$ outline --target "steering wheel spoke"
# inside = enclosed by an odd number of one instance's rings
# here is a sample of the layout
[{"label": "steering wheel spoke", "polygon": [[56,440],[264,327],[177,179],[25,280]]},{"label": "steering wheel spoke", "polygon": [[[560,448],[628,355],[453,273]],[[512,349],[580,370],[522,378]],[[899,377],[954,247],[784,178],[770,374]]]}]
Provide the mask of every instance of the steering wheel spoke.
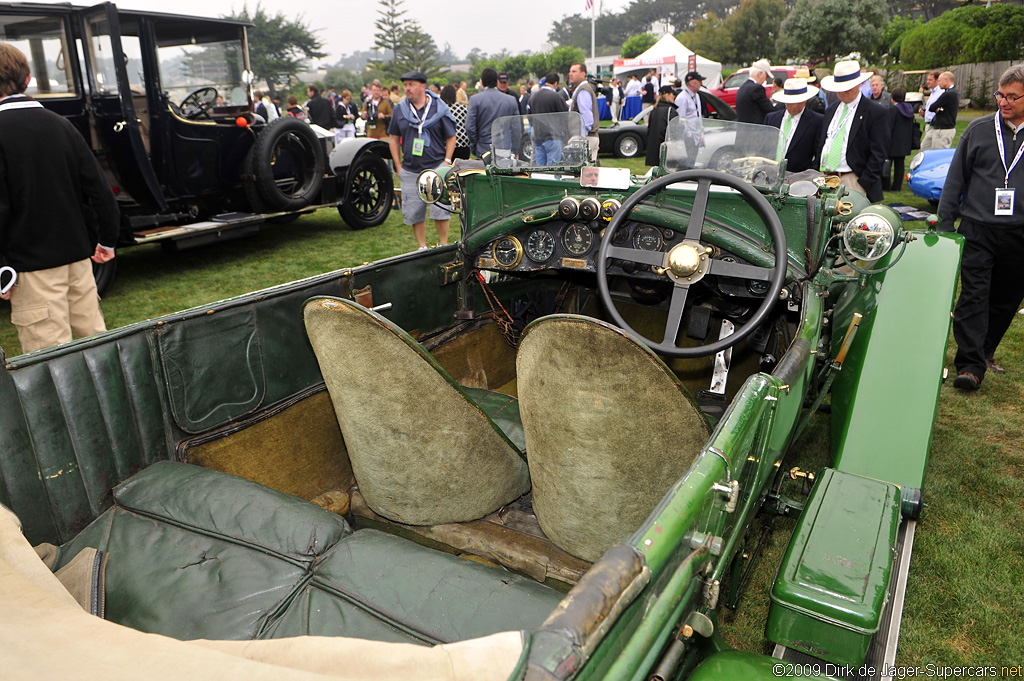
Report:
[{"label": "steering wheel spoke", "polygon": [[678,335],[685,309],[685,305],[689,290],[689,284],[676,283],[672,292],[662,345],[667,348],[672,348],[676,347],[676,339]]},{"label": "steering wheel spoke", "polygon": [[741,263],[718,260],[711,260],[708,274],[722,276],[767,281],[771,280],[773,270],[769,268]]},{"label": "steering wheel spoke", "polygon": [[658,267],[663,266],[665,255],[662,251],[647,251],[633,248],[616,246],[609,246],[607,253],[607,257]]},{"label": "steering wheel spoke", "polygon": [[706,211],[710,192],[711,180],[703,177],[698,180],[698,185],[690,217],[684,239],[694,241],[699,241],[701,237],[703,225],[706,215]]}]

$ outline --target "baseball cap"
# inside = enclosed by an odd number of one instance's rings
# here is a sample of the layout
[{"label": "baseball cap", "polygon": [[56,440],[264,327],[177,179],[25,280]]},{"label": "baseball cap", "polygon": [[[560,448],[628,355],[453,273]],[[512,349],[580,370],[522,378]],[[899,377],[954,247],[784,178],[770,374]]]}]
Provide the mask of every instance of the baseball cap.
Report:
[{"label": "baseball cap", "polygon": [[507,74],[505,73],[499,73],[498,76],[498,81],[501,82],[508,82],[509,79]]},{"label": "baseball cap", "polygon": [[697,80],[702,82],[706,79],[702,75],[695,71],[691,71],[686,74],[684,78],[684,82],[689,82],[693,80]]}]

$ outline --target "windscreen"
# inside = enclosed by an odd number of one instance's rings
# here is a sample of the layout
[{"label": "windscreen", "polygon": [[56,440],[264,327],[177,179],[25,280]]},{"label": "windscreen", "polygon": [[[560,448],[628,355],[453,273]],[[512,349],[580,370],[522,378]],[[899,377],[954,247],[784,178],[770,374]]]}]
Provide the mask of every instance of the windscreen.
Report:
[{"label": "windscreen", "polygon": [[669,122],[662,150],[664,169],[670,172],[691,169],[707,169],[718,170],[740,178],[758,186],[773,186],[779,178],[781,154],[779,129],[775,127],[717,120],[677,117]]},{"label": "windscreen", "polygon": [[494,121],[491,128],[492,138],[492,154],[491,165],[500,168],[535,169],[586,165],[589,161],[588,140],[583,132],[581,115],[576,112],[567,112],[504,117]]}]

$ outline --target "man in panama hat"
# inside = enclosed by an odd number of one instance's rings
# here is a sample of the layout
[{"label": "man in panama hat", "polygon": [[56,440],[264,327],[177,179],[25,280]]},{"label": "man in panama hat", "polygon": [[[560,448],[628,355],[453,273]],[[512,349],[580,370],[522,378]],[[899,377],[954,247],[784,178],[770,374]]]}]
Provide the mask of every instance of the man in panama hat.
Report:
[{"label": "man in panama hat", "polygon": [[838,100],[827,109],[819,138],[820,168],[823,172],[839,176],[841,184],[865,194],[873,203],[882,201],[881,169],[887,153],[890,137],[887,111],[881,106],[862,95],[859,86],[870,77],[871,73],[861,73],[859,62],[854,60],[836,62],[833,74],[822,79],[821,86],[824,90],[836,93]]},{"label": "man in panama hat", "polygon": [[764,123],[781,129],[779,155],[787,159],[787,172],[798,172],[819,168],[819,159],[820,147],[818,143],[824,118],[823,115],[807,108],[807,101],[817,98],[818,88],[807,84],[806,79],[794,77],[786,80],[783,89],[773,95],[772,100],[785,104],[785,111],[778,111],[767,114]]}]

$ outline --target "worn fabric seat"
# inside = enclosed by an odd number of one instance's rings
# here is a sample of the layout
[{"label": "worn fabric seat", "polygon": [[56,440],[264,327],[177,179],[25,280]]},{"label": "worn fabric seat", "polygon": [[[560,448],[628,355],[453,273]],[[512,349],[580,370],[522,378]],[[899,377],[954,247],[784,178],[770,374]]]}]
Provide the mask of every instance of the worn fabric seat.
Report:
[{"label": "worn fabric seat", "polygon": [[463,388],[407,333],[387,319],[348,300],[318,296],[304,305],[305,327],[320,366],[346,444],[355,479],[368,506],[382,517],[410,525],[433,525],[477,520],[526,493],[530,483],[519,426],[518,404],[514,398],[494,393]]},{"label": "worn fabric seat", "polygon": [[660,358],[634,336],[614,326],[592,318],[572,315],[553,315],[533,321],[524,332],[517,355],[517,375],[520,409],[530,460],[534,512],[543,531],[559,547],[590,562],[637,530],[670,487],[683,475],[708,439],[710,426],[680,381]]},{"label": "worn fabric seat", "polygon": [[344,519],[305,501],[234,476],[185,464],[161,461],[114,488],[114,506],[59,549],[54,569],[62,568],[86,547],[106,552],[106,619],[140,630],[181,639],[272,639],[305,635],[352,637],[379,641],[430,644],[448,643],[511,630],[529,630],[539,625],[562,599],[560,593],[528,578],[430,549],[392,535],[368,529],[353,532]]}]

